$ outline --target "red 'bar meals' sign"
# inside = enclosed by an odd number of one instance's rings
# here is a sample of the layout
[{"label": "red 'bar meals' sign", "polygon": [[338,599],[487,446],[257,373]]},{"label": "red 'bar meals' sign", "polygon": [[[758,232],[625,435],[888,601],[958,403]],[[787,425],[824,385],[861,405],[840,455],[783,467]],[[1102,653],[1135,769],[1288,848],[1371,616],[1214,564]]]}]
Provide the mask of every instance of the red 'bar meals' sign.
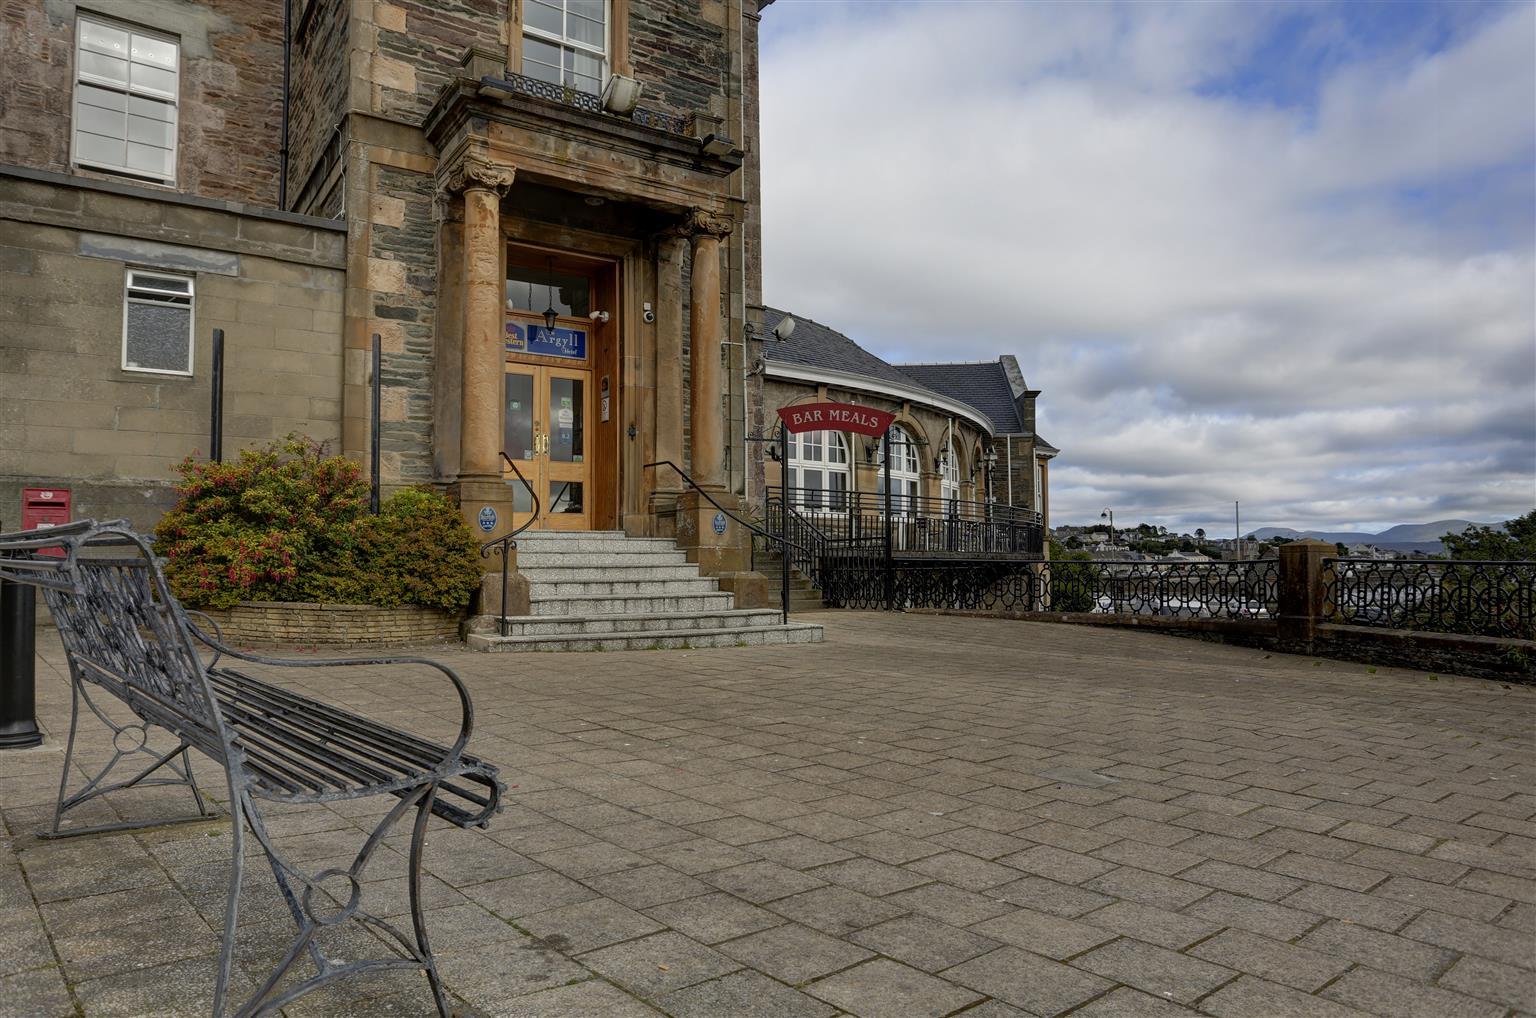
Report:
[{"label": "red 'bar meals' sign", "polygon": [[828,402],[790,406],[777,411],[787,431],[794,433],[823,430],[856,432],[868,436],[881,436],[889,429],[894,420],[895,414],[863,406]]}]

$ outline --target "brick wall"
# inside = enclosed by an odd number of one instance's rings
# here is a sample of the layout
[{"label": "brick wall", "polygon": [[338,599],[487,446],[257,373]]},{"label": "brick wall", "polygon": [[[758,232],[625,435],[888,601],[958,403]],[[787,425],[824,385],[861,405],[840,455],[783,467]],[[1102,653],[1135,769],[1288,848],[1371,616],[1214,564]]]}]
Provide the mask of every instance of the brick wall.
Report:
[{"label": "brick wall", "polygon": [[[141,0],[133,4],[106,2],[84,5],[86,9],[179,37],[182,57],[178,111],[177,191],[274,207],[277,199],[282,88],[282,6],[241,0]],[[68,0],[13,0],[0,8],[0,83],[0,163],[67,173],[71,141],[76,5]]]},{"label": "brick wall", "polygon": [[366,606],[271,602],[244,602],[233,608],[206,612],[217,622],[225,642],[236,647],[255,646],[306,647],[310,646],[353,647],[400,645],[444,642],[458,639],[460,615],[443,610],[414,607],[388,608]]}]

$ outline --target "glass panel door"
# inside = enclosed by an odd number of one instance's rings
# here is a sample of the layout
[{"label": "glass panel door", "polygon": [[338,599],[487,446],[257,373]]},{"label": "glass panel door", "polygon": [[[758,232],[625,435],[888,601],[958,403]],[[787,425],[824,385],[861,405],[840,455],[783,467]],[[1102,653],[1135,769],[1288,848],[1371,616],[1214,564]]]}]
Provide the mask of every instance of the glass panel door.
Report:
[{"label": "glass panel door", "polygon": [[589,373],[585,371],[550,367],[543,369],[545,402],[543,419],[546,433],[544,470],[548,500],[543,522],[548,529],[588,530],[587,498],[589,491],[590,471],[587,428],[590,396]]},{"label": "glass panel door", "polygon": [[519,364],[507,364],[504,389],[503,450],[516,464],[516,471],[504,465],[504,477],[509,486],[515,527],[525,524],[536,509],[530,489],[538,494],[538,518],[531,529],[586,530],[591,525],[587,504],[590,487],[589,436],[586,428],[590,417],[590,371]]}]

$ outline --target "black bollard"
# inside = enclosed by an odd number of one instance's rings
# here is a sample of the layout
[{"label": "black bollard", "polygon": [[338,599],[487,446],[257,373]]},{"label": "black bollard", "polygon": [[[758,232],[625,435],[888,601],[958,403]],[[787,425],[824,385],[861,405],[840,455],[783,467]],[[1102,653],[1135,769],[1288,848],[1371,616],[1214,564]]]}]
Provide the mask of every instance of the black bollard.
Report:
[{"label": "black bollard", "polygon": [[35,629],[36,591],[32,586],[0,579],[0,749],[35,747],[43,741],[35,718]]}]

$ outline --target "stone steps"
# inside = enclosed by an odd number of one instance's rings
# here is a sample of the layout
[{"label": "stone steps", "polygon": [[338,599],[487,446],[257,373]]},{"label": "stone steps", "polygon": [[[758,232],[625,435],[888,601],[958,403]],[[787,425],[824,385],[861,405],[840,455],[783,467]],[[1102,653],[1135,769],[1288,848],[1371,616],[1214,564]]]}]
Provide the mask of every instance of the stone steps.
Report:
[{"label": "stone steps", "polygon": [[[821,626],[792,620],[785,626],[778,609],[737,609],[732,594],[718,590],[718,580],[701,575],[672,540],[628,537],[621,532],[527,532],[517,539],[518,570],[528,581],[530,615],[508,618],[504,636],[495,615],[482,615],[465,624],[465,643],[472,649],[490,652],[663,649],[819,642],[822,636]],[[819,596],[809,603],[799,591],[793,591],[797,604],[820,608]]]},{"label": "stone steps", "polygon": [[509,637],[472,633],[465,639],[470,649],[489,652],[596,651],[683,649],[821,642],[823,628],[817,624],[791,621],[790,625],[745,626],[695,630],[671,630],[602,634],[581,633],[543,636]]},{"label": "stone steps", "polygon": [[735,602],[731,594],[713,590],[698,593],[635,595],[616,594],[575,595],[553,598],[531,598],[531,611],[533,615],[550,616],[573,614],[585,616],[616,614],[729,611]]},{"label": "stone steps", "polygon": [[[537,615],[510,617],[506,620],[506,636],[540,636],[582,634],[622,634],[679,630],[697,631],[735,629],[778,625],[781,620],[780,611],[771,609],[727,609],[717,611],[617,613],[585,615]],[[476,631],[494,636],[498,619],[484,615],[475,621]]]}]

